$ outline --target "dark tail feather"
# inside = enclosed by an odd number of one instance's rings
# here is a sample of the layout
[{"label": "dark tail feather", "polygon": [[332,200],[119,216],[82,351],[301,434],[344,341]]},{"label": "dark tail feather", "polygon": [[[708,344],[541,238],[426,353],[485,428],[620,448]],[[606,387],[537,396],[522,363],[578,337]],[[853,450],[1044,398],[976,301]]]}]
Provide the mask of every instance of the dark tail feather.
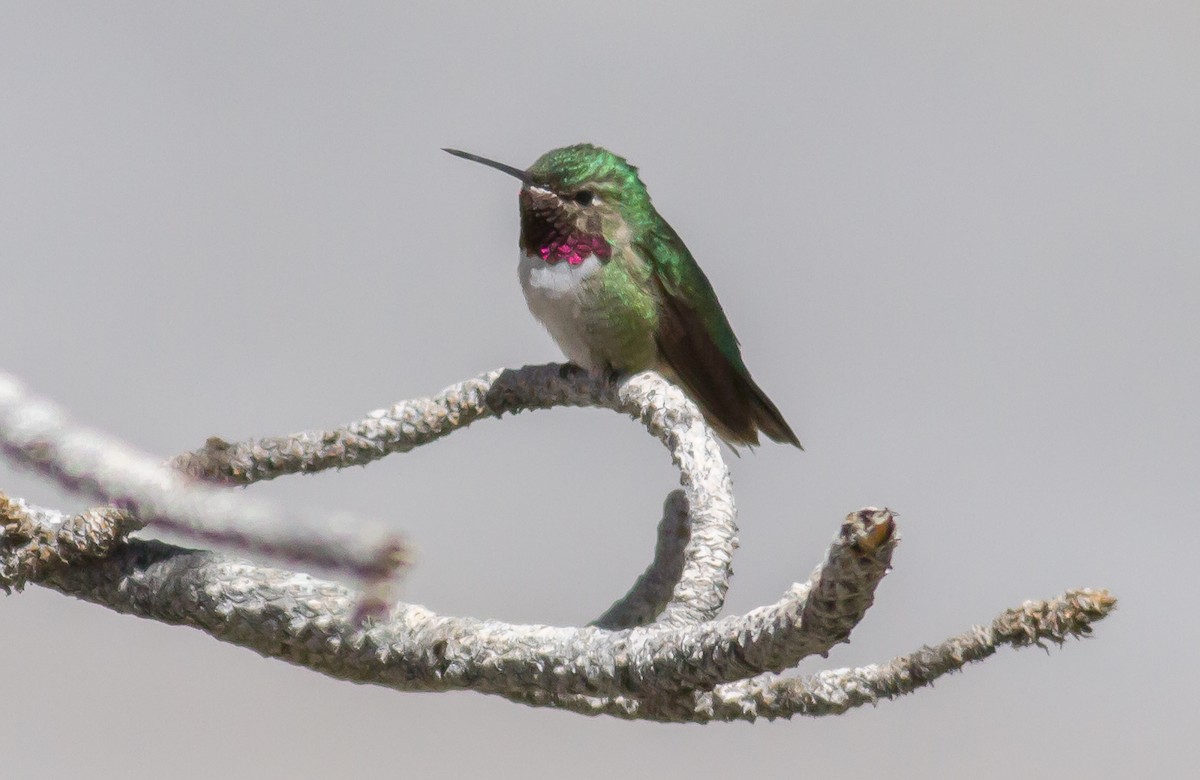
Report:
[{"label": "dark tail feather", "polygon": [[683,373],[672,364],[669,378],[684,388],[700,408],[709,424],[720,437],[732,446],[758,446],[760,431],[773,441],[793,445],[800,449],[804,449],[799,440],[775,405],[749,376],[734,369],[726,363],[717,363],[704,373],[692,372]]},{"label": "dark tail feather", "polygon": [[804,449],[796,435],[785,420],[779,410],[751,378],[747,376],[745,380],[748,392],[754,424],[769,438],[776,442],[792,444],[800,450]]},{"label": "dark tail feather", "polygon": [[656,339],[661,357],[679,384],[701,408],[710,424],[723,439],[732,445],[758,445],[760,430],[773,440],[803,448],[777,408],[751,378],[740,358],[733,335],[721,314],[720,321],[733,343],[729,354],[717,344],[703,320],[687,302],[667,292],[657,275],[662,295],[659,326]]}]

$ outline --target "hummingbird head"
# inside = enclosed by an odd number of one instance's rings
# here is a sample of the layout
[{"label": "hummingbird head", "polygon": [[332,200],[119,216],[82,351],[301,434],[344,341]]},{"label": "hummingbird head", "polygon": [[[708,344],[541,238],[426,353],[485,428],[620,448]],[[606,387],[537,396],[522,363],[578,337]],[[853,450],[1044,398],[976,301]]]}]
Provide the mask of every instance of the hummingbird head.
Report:
[{"label": "hummingbird head", "polygon": [[588,144],[578,144],[546,152],[526,171],[457,150],[445,149],[449,153],[496,168],[520,179],[521,250],[529,255],[537,255],[550,264],[564,260],[576,266],[593,255],[605,262],[615,250],[629,245],[650,222],[654,213],[648,193],[635,168],[624,159],[603,148]]}]

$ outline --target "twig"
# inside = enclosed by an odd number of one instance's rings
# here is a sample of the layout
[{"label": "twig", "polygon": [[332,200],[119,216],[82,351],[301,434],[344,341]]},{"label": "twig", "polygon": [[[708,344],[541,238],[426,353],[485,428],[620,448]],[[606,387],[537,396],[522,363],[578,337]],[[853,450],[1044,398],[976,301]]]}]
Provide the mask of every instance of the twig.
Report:
[{"label": "twig", "polygon": [[831,670],[801,677],[781,678],[771,673],[716,687],[710,691],[682,692],[675,696],[642,698],[626,697],[567,696],[556,700],[522,700],[526,703],[558,707],[583,714],[673,722],[747,721],[805,716],[814,717],[839,714],[856,707],[892,699],[932,684],[937,678],[987,658],[1006,645],[1018,648],[1050,642],[1061,645],[1070,637],[1085,638],[1091,634],[1091,625],[1109,615],[1117,602],[1106,590],[1073,589],[1050,601],[1031,601],[1002,613],[986,628],[978,627],[884,664]]},{"label": "twig", "polygon": [[403,548],[396,534],[381,524],[362,522],[343,512],[314,518],[287,512],[270,503],[254,500],[218,487],[196,483],[152,458],[101,432],[72,424],[56,406],[29,395],[16,380],[0,373],[0,449],[14,461],[47,475],[68,489],[127,511],[143,524],[152,524],[208,543],[221,544],[348,573],[371,585],[388,580],[403,562]]},{"label": "twig", "polygon": [[0,493],[0,568],[0,589],[10,593],[12,589],[21,590],[28,580],[44,580],[52,567],[61,567],[109,555],[128,533],[138,530],[143,525],[129,514],[113,508],[90,509],[71,517],[35,506]]}]

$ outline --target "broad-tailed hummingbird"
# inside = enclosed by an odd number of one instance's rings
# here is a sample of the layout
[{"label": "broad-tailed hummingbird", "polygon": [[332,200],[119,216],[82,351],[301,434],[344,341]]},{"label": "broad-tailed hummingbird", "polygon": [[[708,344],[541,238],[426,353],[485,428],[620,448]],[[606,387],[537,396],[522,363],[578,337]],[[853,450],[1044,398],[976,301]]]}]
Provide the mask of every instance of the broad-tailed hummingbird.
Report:
[{"label": "broad-tailed hummingbird", "polygon": [[593,374],[631,373],[653,369],[684,389],[698,405],[711,425],[730,445],[757,445],[759,431],[774,441],[802,446],[777,408],[753,380],[741,356],[738,342],[710,283],[679,236],[657,212],[635,166],[610,151],[587,143],[547,151],[527,171],[451,148],[446,152],[508,173],[521,181],[519,278],[531,313],[542,323],[570,361]]}]

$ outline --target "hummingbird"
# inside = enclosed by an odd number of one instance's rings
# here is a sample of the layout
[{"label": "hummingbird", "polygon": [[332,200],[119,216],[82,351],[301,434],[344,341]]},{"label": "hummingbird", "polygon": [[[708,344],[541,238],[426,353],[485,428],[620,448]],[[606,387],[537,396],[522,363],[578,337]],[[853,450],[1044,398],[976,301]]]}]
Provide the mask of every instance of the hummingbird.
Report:
[{"label": "hummingbird", "polygon": [[593,375],[616,375],[653,369],[684,390],[699,407],[712,428],[730,445],[758,445],[760,432],[775,441],[803,447],[779,411],[752,378],[742,358],[739,343],[710,283],[677,233],[656,210],[635,166],[608,150],[588,143],[550,150],[525,170],[457,149],[443,149],[450,154],[497,169],[519,179],[520,240],[519,279],[530,311],[543,325],[570,361]]}]

